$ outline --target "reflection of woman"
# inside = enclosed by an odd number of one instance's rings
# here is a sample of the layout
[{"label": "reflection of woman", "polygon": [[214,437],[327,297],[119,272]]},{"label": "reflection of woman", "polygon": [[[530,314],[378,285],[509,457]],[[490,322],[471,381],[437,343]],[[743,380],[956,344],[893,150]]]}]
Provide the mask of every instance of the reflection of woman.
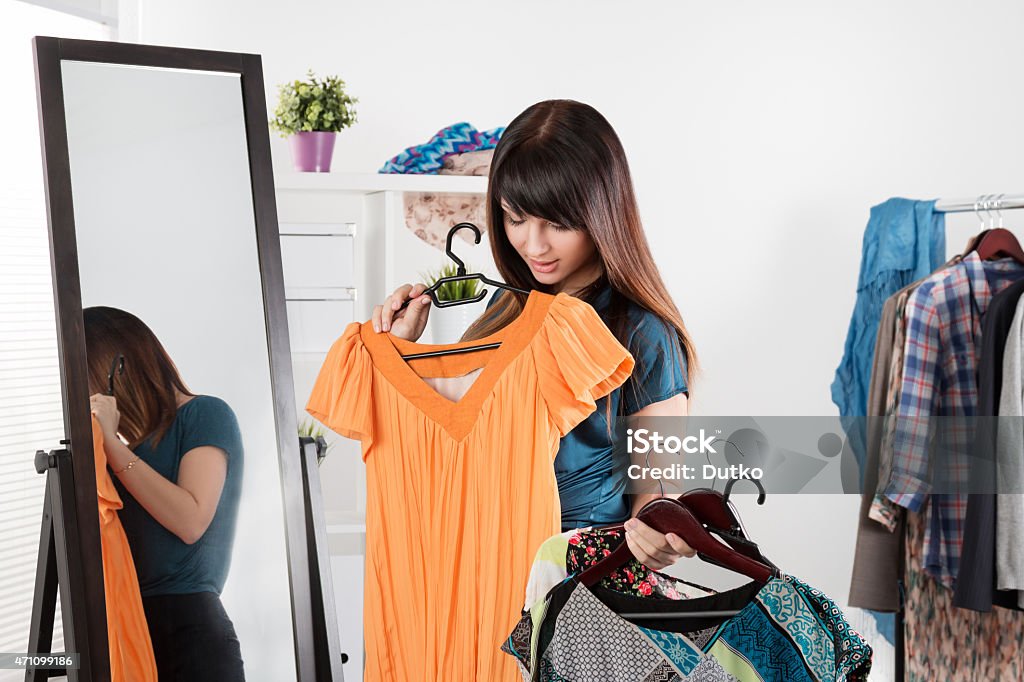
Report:
[{"label": "reflection of woman", "polygon": [[[626,522],[626,539],[634,555],[650,568],[659,569],[695,552],[679,536],[662,534],[632,516],[656,495],[626,495],[624,466],[614,458],[607,418],[619,416],[683,416],[687,413],[689,365],[695,366],[694,348],[688,332],[654,262],[641,223],[624,150],[609,122],[589,105],[567,100],[550,100],[530,106],[507,127],[494,153],[489,183],[487,207],[494,260],[503,279],[515,287],[575,295],[591,303],[606,324],[637,361],[631,376],[623,386],[597,402],[597,410],[561,441],[555,464],[565,528]],[[423,283],[398,287],[373,314],[374,330],[414,341],[422,334],[430,307]],[[514,296],[497,296],[463,340],[481,338],[505,326],[522,312]],[[398,313],[398,308],[409,299],[410,305]]]},{"label": "reflection of woman", "polygon": [[[219,598],[229,570],[243,471],[243,451],[240,431],[233,410],[219,398],[191,394],[174,364],[152,331],[134,315],[112,307],[85,308],[84,316],[92,410],[103,430],[106,457],[125,507],[119,513],[131,546],[161,682],[212,680],[244,680],[239,641]],[[112,371],[119,355],[124,357],[123,373]],[[113,372],[113,396],[104,395]]]}]

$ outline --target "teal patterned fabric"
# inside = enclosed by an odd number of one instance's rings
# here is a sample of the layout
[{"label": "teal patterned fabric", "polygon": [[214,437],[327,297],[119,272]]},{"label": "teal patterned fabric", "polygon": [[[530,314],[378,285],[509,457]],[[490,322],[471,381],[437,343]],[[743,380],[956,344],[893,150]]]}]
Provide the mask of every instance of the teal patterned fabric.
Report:
[{"label": "teal patterned fabric", "polygon": [[386,162],[378,172],[384,174],[435,174],[443,167],[444,160],[449,156],[474,151],[481,151],[495,148],[504,130],[504,126],[486,131],[479,131],[467,122],[459,122],[442,129],[425,143],[408,148]]},{"label": "teal patterned fabric", "polygon": [[689,675],[700,663],[704,654],[685,637],[676,634],[642,627],[638,627],[638,630],[650,639],[652,643],[656,645],[663,655],[684,675]]}]

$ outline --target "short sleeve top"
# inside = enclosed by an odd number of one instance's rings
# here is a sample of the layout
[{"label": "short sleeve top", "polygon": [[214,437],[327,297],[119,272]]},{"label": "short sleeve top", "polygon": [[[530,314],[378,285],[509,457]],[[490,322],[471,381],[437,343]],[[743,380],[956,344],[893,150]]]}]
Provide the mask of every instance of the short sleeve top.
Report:
[{"label": "short sleeve top", "polygon": [[[531,561],[539,545],[559,529],[560,515],[557,485],[552,464],[561,439],[595,410],[596,401],[623,383],[633,369],[633,359],[588,303],[564,294],[554,296],[534,290],[517,319],[491,336],[453,344],[421,344],[374,331],[369,323],[351,323],[329,351],[306,407],[308,412],[336,432],[360,440],[367,473],[366,552],[364,622],[367,680],[493,680],[514,678],[517,670],[496,646],[518,619]],[[467,391],[455,402],[437,393],[422,377],[456,377],[480,370]],[[408,354],[492,344],[497,348],[407,360]],[[443,657],[438,642],[458,642]]]},{"label": "short sleeve top", "polygon": [[[571,431],[562,437],[555,465],[561,501],[563,529],[620,523],[629,517],[630,507],[624,463],[614,457],[613,439],[609,434],[607,413],[612,417],[632,415],[651,404],[688,392],[686,358],[675,329],[653,313],[630,301],[625,307],[629,331],[626,346],[635,361],[634,371],[622,385],[596,401],[595,410]],[[612,324],[612,289],[607,284],[595,294],[590,303],[608,327]],[[487,305],[491,306],[502,292],[498,289]]]},{"label": "short sleeve top", "polygon": [[115,477],[114,483],[124,505],[119,514],[132,551],[142,596],[204,592],[221,593],[229,571],[241,491],[244,463],[242,437],[236,416],[230,406],[218,397],[199,395],[182,405],[164,436],[155,446],[148,439],[135,448],[134,453],[171,482],[177,481],[181,460],[189,451],[202,446],[212,446],[222,451],[227,457],[227,474],[218,505],[211,523],[200,539],[191,545],[187,544],[153,518]]}]

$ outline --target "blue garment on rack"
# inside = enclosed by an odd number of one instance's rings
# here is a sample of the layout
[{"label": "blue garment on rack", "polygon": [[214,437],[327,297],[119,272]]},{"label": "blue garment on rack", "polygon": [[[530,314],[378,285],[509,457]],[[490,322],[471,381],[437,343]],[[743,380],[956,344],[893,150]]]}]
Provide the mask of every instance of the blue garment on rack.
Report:
[{"label": "blue garment on rack", "polygon": [[501,127],[481,132],[467,122],[459,122],[441,130],[425,143],[408,148],[385,163],[378,173],[385,174],[391,173],[406,174],[432,174],[441,169],[445,158],[451,155],[474,151],[480,151],[494,148],[505,128]]},{"label": "blue garment on rack", "polygon": [[874,349],[883,305],[886,299],[901,288],[931,273],[945,262],[945,215],[934,210],[935,202],[893,198],[872,208],[862,243],[862,256],[855,304],[845,344],[844,353],[831,386],[832,400],[838,407],[849,445],[857,458],[862,482],[866,447],[866,411]]},{"label": "blue garment on rack", "polygon": [[867,609],[866,611],[873,619],[877,629],[882,638],[890,644],[895,644],[895,614],[890,612],[883,612]]}]

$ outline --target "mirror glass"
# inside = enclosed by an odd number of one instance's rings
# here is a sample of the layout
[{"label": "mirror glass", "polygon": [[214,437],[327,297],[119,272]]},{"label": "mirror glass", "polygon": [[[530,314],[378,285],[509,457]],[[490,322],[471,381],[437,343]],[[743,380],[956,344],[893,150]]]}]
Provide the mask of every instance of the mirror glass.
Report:
[{"label": "mirror glass", "polygon": [[[140,457],[160,459],[202,440],[201,430],[209,420],[220,423],[220,434],[229,431],[232,414],[241,440],[240,453],[228,453],[228,470],[214,517],[205,533],[191,544],[158,524],[119,482],[125,507],[121,512],[144,594],[222,584],[221,603],[237,634],[247,680],[295,680],[293,633],[278,443],[240,77],[236,74],[62,61],[62,75],[83,309],[101,307],[127,311],[145,323],[158,339],[193,398],[180,404],[162,442],[133,449]],[[114,385],[123,423],[152,369],[125,347],[126,363]],[[92,375],[95,363],[109,363],[109,356],[88,358]]]}]

